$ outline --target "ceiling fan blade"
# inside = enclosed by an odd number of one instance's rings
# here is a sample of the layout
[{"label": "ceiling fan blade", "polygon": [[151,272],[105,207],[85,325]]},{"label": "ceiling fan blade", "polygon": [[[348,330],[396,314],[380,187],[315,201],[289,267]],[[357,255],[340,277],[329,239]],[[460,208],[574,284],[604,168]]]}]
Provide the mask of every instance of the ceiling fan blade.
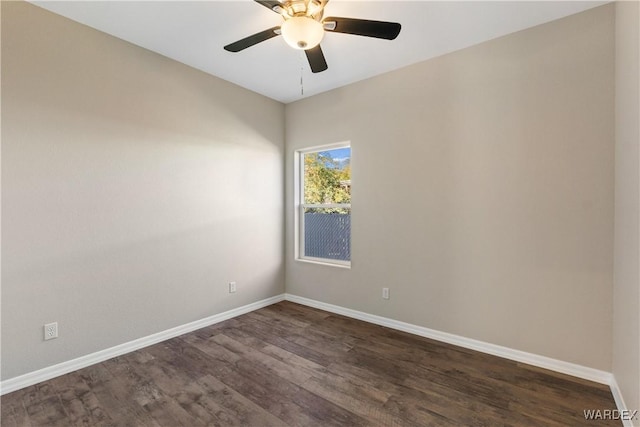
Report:
[{"label": "ceiling fan blade", "polygon": [[397,37],[401,29],[401,25],[398,23],[349,18],[333,17],[329,17],[323,20],[323,24],[327,31],[350,34],[392,40]]},{"label": "ceiling fan blade", "polygon": [[252,35],[228,45],[224,46],[224,49],[230,52],[238,52],[259,43],[267,40],[276,36],[280,35],[279,29],[281,28],[277,26]]},{"label": "ceiling fan blade", "polygon": [[311,49],[305,50],[305,53],[309,63],[311,69],[313,73],[318,73],[327,70],[328,67],[320,45],[319,45]]},{"label": "ceiling fan blade", "polygon": [[268,1],[270,0],[254,0],[255,2],[260,4],[276,13],[281,13],[273,8],[277,6],[281,8],[281,3],[278,1],[274,0]]}]

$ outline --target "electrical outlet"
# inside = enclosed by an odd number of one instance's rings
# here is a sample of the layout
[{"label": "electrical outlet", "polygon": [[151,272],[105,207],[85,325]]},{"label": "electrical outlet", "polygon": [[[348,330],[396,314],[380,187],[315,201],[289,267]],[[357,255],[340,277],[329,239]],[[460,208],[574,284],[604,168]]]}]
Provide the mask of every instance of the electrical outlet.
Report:
[{"label": "electrical outlet", "polygon": [[229,282],[229,293],[235,293],[236,291],[236,282]]},{"label": "electrical outlet", "polygon": [[45,324],[44,327],[44,340],[49,340],[54,339],[58,337],[58,324],[59,323],[55,322],[53,323]]},{"label": "electrical outlet", "polygon": [[383,288],[382,291],[382,298],[388,300],[390,298],[389,293],[389,288]]}]

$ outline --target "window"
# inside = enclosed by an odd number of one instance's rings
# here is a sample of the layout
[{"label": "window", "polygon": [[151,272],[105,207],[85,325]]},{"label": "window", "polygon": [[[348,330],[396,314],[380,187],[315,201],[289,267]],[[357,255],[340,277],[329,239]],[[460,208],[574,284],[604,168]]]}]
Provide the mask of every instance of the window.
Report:
[{"label": "window", "polygon": [[296,245],[297,259],[350,267],[351,253],[351,147],[347,144],[341,144],[297,151],[297,205],[296,224],[297,228]]}]

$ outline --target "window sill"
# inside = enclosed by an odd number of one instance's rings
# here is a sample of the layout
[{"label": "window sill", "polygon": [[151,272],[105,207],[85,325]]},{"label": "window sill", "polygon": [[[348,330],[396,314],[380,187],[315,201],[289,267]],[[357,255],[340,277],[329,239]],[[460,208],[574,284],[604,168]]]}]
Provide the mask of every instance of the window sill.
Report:
[{"label": "window sill", "polygon": [[312,264],[321,265],[346,269],[351,269],[351,263],[335,263],[318,259],[300,258],[296,258],[295,260],[300,262]]}]

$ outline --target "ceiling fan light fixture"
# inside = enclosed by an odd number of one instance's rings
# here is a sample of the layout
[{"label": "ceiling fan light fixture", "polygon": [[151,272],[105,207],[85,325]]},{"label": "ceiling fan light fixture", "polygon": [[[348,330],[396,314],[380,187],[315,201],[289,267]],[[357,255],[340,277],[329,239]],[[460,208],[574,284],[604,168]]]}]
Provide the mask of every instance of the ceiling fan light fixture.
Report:
[{"label": "ceiling fan light fixture", "polygon": [[317,13],[322,11],[323,7],[322,3],[316,0],[313,0],[308,3],[307,8],[307,13],[306,11],[307,16],[315,16]]},{"label": "ceiling fan light fixture", "polygon": [[324,72],[328,67],[320,43],[323,39],[325,31],[389,40],[394,40],[400,32],[401,24],[394,22],[378,21],[363,19],[336,17],[324,18],[324,9],[329,0],[253,0],[257,3],[280,15],[284,22],[279,26],[267,29],[224,46],[225,50],[229,52],[238,52],[277,36],[282,35],[286,43],[291,47],[298,50],[304,50],[312,73]]},{"label": "ceiling fan light fixture", "polygon": [[310,49],[315,47],[322,41],[324,34],[324,29],[322,24],[314,19],[306,16],[297,16],[286,20],[281,26],[282,35],[287,44],[295,49],[304,50]]}]

